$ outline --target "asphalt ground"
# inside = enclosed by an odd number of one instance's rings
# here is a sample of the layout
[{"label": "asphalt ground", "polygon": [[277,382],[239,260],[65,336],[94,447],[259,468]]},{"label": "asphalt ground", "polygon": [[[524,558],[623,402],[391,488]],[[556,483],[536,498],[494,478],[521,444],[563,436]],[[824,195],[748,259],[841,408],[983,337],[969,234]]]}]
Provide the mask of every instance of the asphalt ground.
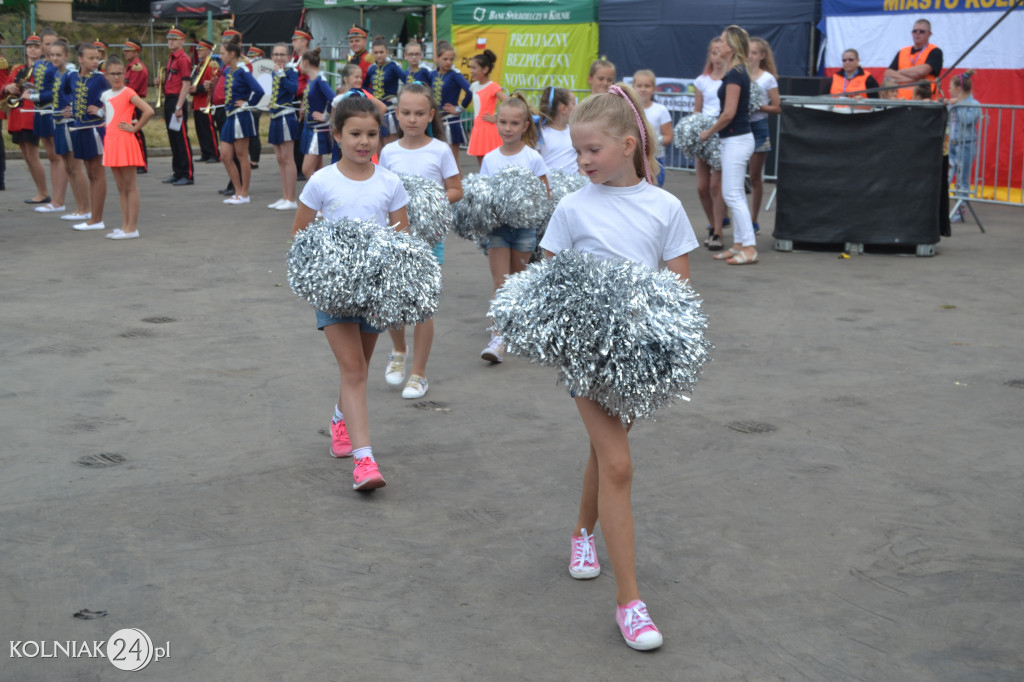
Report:
[{"label": "asphalt ground", "polygon": [[[352,461],[329,458],[327,429],[338,386],[335,363],[310,310],[286,285],[286,257],[291,216],[263,208],[280,195],[272,155],[254,175],[252,206],[223,206],[224,169],[200,164],[195,187],[163,186],[170,159],[158,158],[142,179],[141,240],[116,242],[35,213],[21,201],[33,191],[21,162],[11,163],[0,203],[0,609],[1,679],[10,680],[115,680],[126,675],[107,661],[86,656],[32,657],[32,642],[104,643],[122,628],[139,628],[170,653],[136,675],[151,680],[1024,680],[1024,558],[1021,454],[1024,391],[1021,209],[979,205],[987,233],[959,224],[934,257],[775,250],[763,235],[758,265],[730,268],[700,250],[691,256],[692,282],[705,298],[715,352],[691,403],[678,403],[632,431],[639,589],[666,640],[662,650],[641,654],[624,646],[614,622],[614,577],[598,530],[603,576],[582,583],[567,576],[569,542],[587,450],[583,425],[552,371],[513,357],[497,367],[481,362],[490,287],[486,261],[470,243],[450,237],[426,399],[408,402],[382,380],[389,340],[383,336],[372,361],[369,395],[373,446],[388,486],[369,495],[351,491]],[[669,171],[667,188],[681,198],[700,235],[704,221],[691,175]],[[111,180],[106,210],[108,227],[120,224],[117,195]],[[771,232],[774,212],[762,213],[762,234]],[[76,619],[83,608],[107,616]]]}]

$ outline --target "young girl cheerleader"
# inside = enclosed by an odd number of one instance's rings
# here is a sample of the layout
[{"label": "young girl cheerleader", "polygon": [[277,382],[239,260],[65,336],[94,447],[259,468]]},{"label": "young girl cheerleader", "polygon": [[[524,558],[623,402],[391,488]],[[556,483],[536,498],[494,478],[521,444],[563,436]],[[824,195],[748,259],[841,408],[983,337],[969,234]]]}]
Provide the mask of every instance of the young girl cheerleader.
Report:
[{"label": "young girl cheerleader", "polygon": [[439,103],[443,113],[445,139],[449,144],[454,157],[458,161],[459,149],[466,141],[461,119],[462,110],[473,101],[471,85],[458,70],[452,68],[457,54],[449,42],[440,42],[437,46],[438,54],[436,60],[438,68],[430,73],[430,81],[433,92],[434,101]]},{"label": "young girl cheerleader", "polygon": [[[463,195],[460,171],[449,146],[436,136],[443,135],[442,126],[430,87],[419,83],[406,84],[400,91],[396,105],[396,114],[400,129],[400,139],[384,147],[380,157],[380,165],[396,173],[417,175],[434,180],[445,190],[449,203],[459,201]],[[411,375],[402,393],[402,398],[415,399],[423,397],[428,389],[426,366],[434,335],[434,323],[432,318],[415,326],[413,339],[415,351]],[[400,385],[405,377],[404,363],[407,350],[404,327],[389,330],[393,346],[384,378],[390,385]],[[444,263],[444,242],[432,248],[439,265]]]},{"label": "young girl cheerleader", "polygon": [[[71,111],[72,97],[67,82],[73,72],[65,68],[70,55],[69,46],[65,41],[58,40],[51,47],[51,58],[60,71],[54,109],[54,143],[55,151],[64,167],[67,182],[71,187],[75,202],[75,211],[61,216],[63,219],[81,222],[91,217],[89,209],[89,186],[81,160],[74,158],[70,127],[73,117],[64,114]],[[66,188],[54,188],[54,205],[63,205],[66,194]]]},{"label": "young girl cheerleader", "polygon": [[731,25],[721,35],[720,54],[728,67],[718,91],[721,113],[714,125],[700,134],[704,141],[717,132],[721,141],[722,189],[724,201],[732,213],[734,229],[734,245],[728,250],[713,256],[717,260],[724,260],[731,265],[757,264],[756,240],[744,191],[744,181],[749,160],[754,148],[754,141],[749,122],[749,103],[750,79],[747,70],[748,45],[749,41],[747,32],[739,26]]},{"label": "young girl cheerleader", "polygon": [[[139,238],[138,221],[140,206],[140,199],[137,183],[137,169],[145,164],[141,145],[136,135],[154,115],[153,108],[133,90],[125,86],[125,67],[119,56],[113,55],[107,58],[105,74],[110,84],[110,89],[103,94],[106,112],[106,135],[103,165],[111,168],[119,191],[123,225],[107,234],[107,238],[118,240]],[[136,109],[142,111],[141,118],[134,120]]]},{"label": "young girl cheerleader", "polygon": [[[23,97],[21,105],[9,111],[8,131],[21,152],[36,188],[36,193],[32,198],[24,200],[26,204],[44,204],[50,202],[51,198],[47,191],[46,174],[39,156],[39,139],[33,131],[34,120],[38,115],[33,113],[33,108],[29,99]],[[43,49],[40,37],[32,34],[25,39],[25,63],[14,67],[3,90],[5,97],[12,96],[21,97],[23,84],[32,83],[32,74],[34,67],[39,61]]]},{"label": "young girl cheerleader", "polygon": [[269,106],[270,118],[268,141],[274,148],[282,186],[282,198],[267,207],[282,211],[296,209],[296,183],[297,173],[293,158],[293,148],[299,133],[298,119],[292,105],[298,85],[298,75],[296,70],[286,67],[289,59],[288,44],[278,42],[272,49],[272,59],[275,65]]},{"label": "young girl cheerleader", "polygon": [[[540,245],[548,257],[567,248],[587,252],[601,259],[627,259],[658,269],[660,260],[683,281],[689,278],[688,255],[698,244],[679,199],[653,185],[655,131],[645,119],[641,103],[629,86],[611,86],[609,93],[590,96],[577,107],[570,119],[571,134],[581,169],[592,183],[560,201]],[[584,397],[574,398],[590,440],[578,517],[572,531],[569,573],[575,579],[595,579],[600,573],[593,532],[599,519],[616,580],[616,621],[628,647],[644,650],[658,648],[664,640],[640,598],[636,576],[634,526],[630,498],[633,466],[628,438],[629,426],[624,426],[619,417],[608,414],[600,404]]]},{"label": "young girl cheerleader", "polygon": [[763,94],[763,103],[759,110],[750,115],[750,124],[755,146],[749,164],[749,175],[751,187],[751,217],[755,234],[759,231],[758,217],[763,195],[763,170],[771,147],[768,118],[768,114],[780,114],[781,108],[776,69],[772,51],[767,41],[759,37],[752,37],[749,43],[748,69],[751,80],[759,86]]},{"label": "young girl cheerleader", "polygon": [[251,170],[249,152],[249,138],[258,134],[249,106],[254,106],[264,95],[263,89],[245,66],[237,65],[241,58],[241,46],[238,42],[231,41],[221,44],[220,53],[223,64],[225,99],[225,122],[221,132],[220,145],[220,155],[236,193],[222,202],[231,205],[250,204],[249,189]]},{"label": "young girl cheerleader", "polygon": [[[716,170],[705,160],[699,157],[695,160],[698,195],[708,221],[705,244],[710,251],[719,251],[723,249],[722,232],[726,211],[721,188],[721,170]],[[719,47],[721,40],[717,35],[709,44],[707,58],[704,70],[694,81],[694,110],[715,119],[720,116],[720,103],[717,95],[725,70],[725,63],[721,58]]]},{"label": "young girl cheerleader", "polygon": [[67,178],[65,170],[56,152],[54,144],[54,118],[53,111],[58,99],[55,95],[60,84],[60,75],[58,67],[53,63],[51,51],[52,43],[50,47],[43,46],[44,52],[33,68],[34,90],[25,94],[36,106],[33,124],[33,133],[42,143],[49,161],[51,185],[53,189],[53,200],[42,206],[37,207],[34,211],[42,213],[62,212],[65,210],[64,201],[67,185]]},{"label": "young girl cheerleader", "polygon": [[[515,165],[528,169],[549,188],[547,176],[548,168],[540,154],[535,150],[537,131],[529,105],[519,92],[501,103],[496,113],[497,129],[502,144],[483,158],[480,173],[484,176],[493,176],[504,167]],[[487,236],[487,255],[492,276],[493,292],[503,285],[508,275],[517,273],[525,269],[537,244],[536,228],[519,228],[503,225]],[[481,358],[493,364],[503,362],[504,345],[501,336],[492,331],[490,343],[481,352]]]},{"label": "young girl cheerleader", "polygon": [[412,41],[406,44],[404,56],[408,63],[408,68],[404,73],[403,82],[409,84],[418,82],[429,87],[431,80],[430,71],[421,65],[423,57],[423,47],[418,41]]},{"label": "young girl cheerleader", "polygon": [[309,179],[322,165],[322,155],[329,153],[331,148],[331,141],[329,112],[334,93],[320,71],[320,47],[304,52],[299,68],[308,76],[307,86],[303,94],[301,113],[305,124],[302,133],[301,145],[304,156],[301,173]]},{"label": "young girl cheerleader", "polygon": [[471,86],[475,116],[468,147],[468,154],[475,156],[482,165],[484,156],[500,145],[502,141],[495,124],[496,120],[495,113],[498,105],[506,100],[508,96],[495,81],[490,80],[490,75],[498,57],[490,50],[483,51],[470,59],[470,72],[473,82]]},{"label": "young girl cheerleader", "polygon": [[[362,88],[363,77],[360,65],[349,63],[342,68],[342,84],[332,101],[331,108],[335,108],[341,100],[351,96],[362,96],[374,102],[380,112],[383,121],[388,113],[388,106],[377,99],[368,91]],[[331,163],[337,163],[341,157],[341,151],[336,139],[331,139]],[[372,161],[378,163],[378,155],[374,154]],[[383,136],[384,132],[383,126],[381,132]]]},{"label": "young girl cheerleader", "polygon": [[98,72],[100,57],[99,51],[92,44],[82,43],[77,48],[78,61],[80,71],[67,79],[65,87],[69,89],[72,104],[64,113],[75,118],[70,125],[74,157],[84,162],[89,184],[90,218],[71,227],[79,231],[104,229],[103,212],[107,187],[103,162],[105,127],[105,109],[101,95],[110,88],[103,74]]},{"label": "young girl cheerleader", "polygon": [[382,145],[392,142],[397,135],[397,126],[394,121],[394,115],[393,108],[399,85],[404,82],[405,74],[398,64],[390,60],[387,42],[383,37],[373,39],[371,50],[374,62],[367,71],[362,85],[363,89],[369,90],[375,98],[385,103],[388,107],[388,113],[385,119],[386,131],[382,128]]},{"label": "young girl cheerleader", "polygon": [[572,145],[568,123],[569,118],[576,104],[575,96],[570,90],[550,86],[541,93],[539,112],[541,116],[539,135],[540,152],[548,168],[574,174],[579,172],[575,151]]},{"label": "young girl cheerleader", "polygon": [[[343,99],[334,110],[332,127],[343,154],[339,162],[323,169],[310,178],[300,195],[298,208],[292,229],[293,234],[309,225],[320,210],[328,221],[345,217],[376,222],[384,229],[405,230],[408,225],[406,206],[409,198],[400,179],[394,173],[371,162],[377,148],[381,118],[375,104],[367,98],[354,96]],[[366,386],[369,362],[380,330],[371,327],[360,317],[338,318],[317,310],[317,326],[324,331],[337,363],[341,377],[341,387],[331,428],[332,438],[331,455],[335,457],[355,456],[354,489],[365,490],[382,487],[386,484],[372,455],[366,394]]]},{"label": "young girl cheerleader", "polygon": [[667,108],[663,105],[654,101],[654,94],[656,90],[656,76],[652,70],[645,69],[635,72],[633,79],[632,87],[639,97],[645,109],[645,116],[655,130],[655,155],[660,167],[657,177],[657,187],[663,187],[665,178],[664,159],[665,147],[672,142],[673,134],[672,117]]},{"label": "young girl cheerleader", "polygon": [[602,58],[594,61],[590,66],[587,80],[592,94],[599,94],[608,92],[610,86],[615,82],[616,76],[616,68],[613,63],[606,59]]}]

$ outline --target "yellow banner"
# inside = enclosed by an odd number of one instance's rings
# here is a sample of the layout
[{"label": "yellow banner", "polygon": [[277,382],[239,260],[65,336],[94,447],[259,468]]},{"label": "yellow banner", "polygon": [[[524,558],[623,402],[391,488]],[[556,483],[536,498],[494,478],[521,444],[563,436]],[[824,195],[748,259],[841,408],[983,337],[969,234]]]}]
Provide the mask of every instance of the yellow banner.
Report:
[{"label": "yellow banner", "polygon": [[596,23],[577,24],[487,25],[452,25],[453,42],[458,56],[456,65],[469,80],[469,62],[472,57],[488,48],[499,58],[490,78],[512,93],[518,89],[539,90],[551,85],[571,89],[586,89],[589,66],[598,55],[598,28]]}]

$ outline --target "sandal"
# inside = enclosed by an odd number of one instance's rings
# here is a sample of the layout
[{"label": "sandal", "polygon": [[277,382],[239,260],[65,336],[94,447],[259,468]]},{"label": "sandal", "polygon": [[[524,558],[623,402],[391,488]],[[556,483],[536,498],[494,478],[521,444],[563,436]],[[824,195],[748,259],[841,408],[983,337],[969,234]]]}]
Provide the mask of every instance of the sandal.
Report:
[{"label": "sandal", "polygon": [[716,235],[712,235],[705,243],[706,247],[711,251],[721,251],[724,247],[721,237]]},{"label": "sandal", "polygon": [[755,264],[759,262],[758,254],[755,252],[752,257],[748,257],[745,252],[741,250],[725,262],[729,265],[736,265]]},{"label": "sandal", "polygon": [[732,258],[742,252],[734,248],[731,248],[726,251],[724,251],[713,256],[713,259],[718,260],[724,260]]}]

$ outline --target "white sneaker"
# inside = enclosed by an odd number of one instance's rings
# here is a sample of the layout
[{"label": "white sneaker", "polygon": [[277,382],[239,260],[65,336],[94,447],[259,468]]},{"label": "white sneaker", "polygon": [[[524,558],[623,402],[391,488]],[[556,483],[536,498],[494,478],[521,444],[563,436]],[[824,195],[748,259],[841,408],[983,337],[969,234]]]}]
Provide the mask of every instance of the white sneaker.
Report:
[{"label": "white sneaker", "polygon": [[417,375],[411,375],[402,393],[402,398],[407,399],[415,399],[422,398],[428,392],[428,383],[425,377]]},{"label": "white sneaker", "polygon": [[89,224],[88,222],[84,222],[73,225],[72,229],[79,231],[96,230],[106,230],[105,225],[103,221],[93,224]]},{"label": "white sneaker", "polygon": [[386,368],[385,379],[388,384],[395,386],[400,385],[405,379],[404,361],[406,354],[397,352],[393,350],[388,356],[389,361]]},{"label": "white sneaker", "polygon": [[268,209],[277,209],[281,204],[285,202],[285,198],[282,198],[268,205],[267,206]]},{"label": "white sneaker", "polygon": [[117,228],[106,234],[106,238],[118,240],[127,239],[135,239],[140,237],[138,230],[131,232],[125,232],[119,228]]},{"label": "white sneaker", "polygon": [[250,204],[250,196],[242,197],[238,195],[235,195],[230,198],[224,200],[223,203],[231,205],[235,205]]},{"label": "white sneaker", "polygon": [[44,213],[62,212],[66,210],[66,206],[55,206],[52,204],[48,204],[34,208],[35,212]]},{"label": "white sneaker", "polygon": [[491,340],[487,347],[481,353],[481,358],[494,364],[503,363],[503,352],[504,348],[501,336],[492,336]]},{"label": "white sneaker", "polygon": [[73,221],[86,221],[91,218],[91,213],[80,214],[74,213],[70,213],[62,216],[61,217],[62,220]]},{"label": "white sneaker", "polygon": [[296,210],[298,207],[298,203],[294,201],[281,200],[283,201],[276,207],[276,210],[283,211]]}]

